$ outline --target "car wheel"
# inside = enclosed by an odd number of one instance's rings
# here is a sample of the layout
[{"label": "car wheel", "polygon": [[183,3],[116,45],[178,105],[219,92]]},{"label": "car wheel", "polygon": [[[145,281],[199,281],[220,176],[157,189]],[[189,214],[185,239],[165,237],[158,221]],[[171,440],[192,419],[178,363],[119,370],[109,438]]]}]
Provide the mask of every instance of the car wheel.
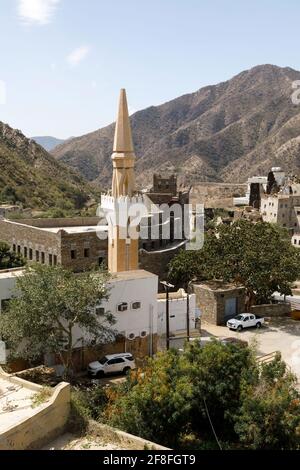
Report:
[{"label": "car wheel", "polygon": [[257,330],[258,329],[262,327],[260,326],[262,326],[260,322],[259,321],[256,325]]},{"label": "car wheel", "polygon": [[131,369],[129,368],[131,367],[126,367],[123,369],[123,372],[126,376]]},{"label": "car wheel", "polygon": [[242,325],[239,325],[237,329],[240,333],[243,329]]},{"label": "car wheel", "polygon": [[96,376],[98,378],[103,378],[104,376],[104,372],[103,371],[99,371]]}]

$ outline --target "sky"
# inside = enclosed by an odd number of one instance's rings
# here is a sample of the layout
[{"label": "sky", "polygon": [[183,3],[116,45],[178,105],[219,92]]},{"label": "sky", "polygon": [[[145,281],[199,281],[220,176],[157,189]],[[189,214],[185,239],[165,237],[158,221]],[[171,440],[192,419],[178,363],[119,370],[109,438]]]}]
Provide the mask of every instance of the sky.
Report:
[{"label": "sky", "polygon": [[115,121],[119,89],[126,88],[131,113],[152,105],[157,105],[210,84],[214,84],[228,79],[240,72],[259,64],[270,63],[300,70],[299,35],[300,1],[294,0],[119,0],[0,0],[0,120],[23,131],[27,136],[50,135],[61,138],[80,135],[93,131]]}]

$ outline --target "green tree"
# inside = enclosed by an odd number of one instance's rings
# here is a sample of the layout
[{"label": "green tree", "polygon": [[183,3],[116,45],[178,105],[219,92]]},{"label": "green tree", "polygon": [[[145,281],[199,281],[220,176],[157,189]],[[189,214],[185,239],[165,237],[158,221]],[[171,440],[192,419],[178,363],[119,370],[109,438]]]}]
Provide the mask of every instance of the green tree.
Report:
[{"label": "green tree", "polygon": [[108,274],[103,272],[87,272],[77,275],[59,266],[53,267],[42,265],[35,265],[27,270],[26,274],[17,278],[16,285],[17,296],[10,301],[8,309],[0,318],[0,333],[9,342],[13,355],[29,359],[35,359],[46,353],[59,353],[67,375],[69,374],[72,364],[72,349],[78,345],[74,338],[75,329],[79,327],[87,344],[106,342],[114,339],[114,332],[111,328],[115,321],[111,313],[106,312],[100,317],[96,315],[95,306],[108,297],[109,293],[107,288]]},{"label": "green tree", "polygon": [[247,308],[254,303],[261,303],[268,302],[272,294],[277,291],[284,295],[291,295],[291,287],[300,274],[300,252],[292,246],[287,231],[274,224],[262,223],[262,222],[254,224],[245,220],[240,220],[231,225],[219,225],[217,234],[207,234],[202,250],[194,253],[195,260],[189,263],[193,256],[185,252],[172,260],[169,267],[170,277],[180,279],[180,273],[187,267],[187,275],[191,278],[200,274],[202,279],[220,279],[242,284],[246,287],[248,298]]},{"label": "green tree", "polygon": [[0,242],[0,269],[9,269],[23,266],[24,265],[24,261],[21,256],[14,253],[14,252],[10,251],[10,247],[4,242]]},{"label": "green tree", "polygon": [[131,373],[125,383],[108,389],[97,397],[98,405],[94,409],[94,400],[90,403],[88,415],[129,432],[177,449],[216,449],[220,444],[222,448],[296,448],[300,446],[299,424],[300,420],[300,396],[295,386],[295,380],[279,357],[267,365],[259,366],[251,349],[235,344],[224,344],[219,341],[213,341],[202,347],[196,342],[186,344],[182,355],[173,350],[157,354],[155,358],[150,360],[144,369]]},{"label": "green tree", "polygon": [[300,443],[300,396],[295,387],[297,380],[295,376],[287,370],[286,365],[281,361],[280,354],[274,361],[269,364],[263,365],[260,375],[256,382],[250,385],[246,383],[242,395],[242,404],[238,415],[236,419],[235,429],[242,443],[244,443],[254,449],[267,449],[282,450],[299,449]]}]

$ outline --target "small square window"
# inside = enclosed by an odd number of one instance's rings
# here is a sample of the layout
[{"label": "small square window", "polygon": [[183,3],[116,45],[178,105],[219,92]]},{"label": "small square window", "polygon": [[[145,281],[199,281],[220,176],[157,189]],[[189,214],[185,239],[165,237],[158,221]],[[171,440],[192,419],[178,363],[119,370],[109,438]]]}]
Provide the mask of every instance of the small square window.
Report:
[{"label": "small square window", "polygon": [[71,259],[76,259],[77,255],[76,250],[71,250]]},{"label": "small square window", "polygon": [[128,310],[128,303],[124,302],[120,304],[119,304],[117,308],[118,311],[121,312]]},{"label": "small square window", "polygon": [[105,310],[104,307],[96,307],[95,312],[97,316],[103,316],[105,314]]},{"label": "small square window", "polygon": [[137,301],[132,303],[132,308],[133,310],[140,309],[141,307],[141,302]]},{"label": "small square window", "polygon": [[85,258],[89,258],[90,256],[90,249],[89,248],[85,248],[84,251],[84,256]]}]

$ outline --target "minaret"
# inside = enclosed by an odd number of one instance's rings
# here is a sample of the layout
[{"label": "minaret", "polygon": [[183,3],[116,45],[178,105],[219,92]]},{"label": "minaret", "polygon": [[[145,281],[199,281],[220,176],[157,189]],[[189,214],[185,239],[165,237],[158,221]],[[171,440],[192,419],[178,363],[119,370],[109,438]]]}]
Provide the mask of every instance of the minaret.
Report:
[{"label": "minaret", "polygon": [[108,270],[113,273],[138,269],[138,238],[133,238],[129,236],[129,225],[130,221],[126,214],[131,204],[135,204],[139,198],[135,197],[135,184],[134,169],[135,155],[134,151],[125,89],[121,89],[120,96],[118,114],[116,123],[115,134],[112,158],[113,163],[112,196],[106,196],[101,198],[101,205],[104,210],[110,212],[110,216],[115,215],[117,220],[110,227],[108,245]]},{"label": "minaret", "polygon": [[135,156],[134,151],[127,102],[126,93],[125,89],[121,89],[120,94],[118,114],[116,124],[113,151],[112,157],[113,163],[112,195],[116,198],[120,196],[133,196],[135,188],[134,169]]}]

